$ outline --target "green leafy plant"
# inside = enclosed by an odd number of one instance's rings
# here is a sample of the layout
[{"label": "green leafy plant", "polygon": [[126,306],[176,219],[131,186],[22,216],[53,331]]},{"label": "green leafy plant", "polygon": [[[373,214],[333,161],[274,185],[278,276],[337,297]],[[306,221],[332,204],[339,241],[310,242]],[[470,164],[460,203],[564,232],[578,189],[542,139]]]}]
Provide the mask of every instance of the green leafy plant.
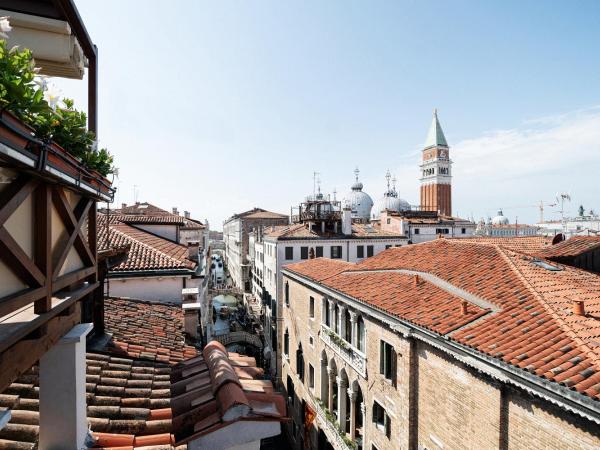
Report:
[{"label": "green leafy plant", "polygon": [[86,124],[86,114],[75,109],[73,101],[69,99],[64,99],[61,106],[50,104],[44,97],[44,83],[39,82],[36,78],[37,73],[31,51],[27,49],[21,50],[15,47],[7,49],[5,40],[0,39],[0,108],[11,112],[26,124],[32,127],[37,138],[46,141],[52,141],[61,146],[72,155],[80,159],[83,164],[90,169],[96,170],[105,177],[113,171],[113,158],[106,149],[96,149],[95,134],[88,130]]}]

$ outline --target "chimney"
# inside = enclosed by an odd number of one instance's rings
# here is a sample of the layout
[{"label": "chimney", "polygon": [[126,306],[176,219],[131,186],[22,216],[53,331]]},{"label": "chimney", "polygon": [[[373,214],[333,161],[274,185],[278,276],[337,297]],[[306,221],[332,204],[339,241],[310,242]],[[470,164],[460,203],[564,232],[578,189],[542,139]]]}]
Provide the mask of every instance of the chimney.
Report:
[{"label": "chimney", "polygon": [[468,313],[468,302],[466,301],[462,301],[461,306],[461,314],[463,315],[467,315]]},{"label": "chimney", "polygon": [[184,216],[186,219],[190,219],[190,212],[188,211],[184,211]]},{"label": "chimney", "polygon": [[199,242],[197,241],[188,241],[188,259],[196,261],[198,260],[199,252]]},{"label": "chimney", "polygon": [[198,339],[199,335],[198,330],[199,322],[198,318],[201,308],[201,304],[198,302],[194,303],[184,303],[182,307],[184,314],[184,331],[187,336],[193,339]]},{"label": "chimney", "polygon": [[577,300],[573,302],[573,314],[575,315],[582,316],[586,316],[584,302],[580,300]]},{"label": "chimney", "polygon": [[413,283],[414,287],[417,287],[420,283],[421,282],[420,277],[418,274],[414,274],[413,277]]},{"label": "chimney", "polygon": [[122,203],[121,208],[124,209],[128,206],[127,205],[126,203]]},{"label": "chimney", "polygon": [[352,228],[351,209],[349,205],[345,205],[342,212],[342,233],[346,236],[350,236],[352,233]]},{"label": "chimney", "polygon": [[325,222],[323,222],[325,221],[321,222],[321,233],[323,233],[324,235],[325,231]]},{"label": "chimney", "polygon": [[173,207],[172,209],[172,213],[176,215],[180,215],[179,214],[177,207]]}]

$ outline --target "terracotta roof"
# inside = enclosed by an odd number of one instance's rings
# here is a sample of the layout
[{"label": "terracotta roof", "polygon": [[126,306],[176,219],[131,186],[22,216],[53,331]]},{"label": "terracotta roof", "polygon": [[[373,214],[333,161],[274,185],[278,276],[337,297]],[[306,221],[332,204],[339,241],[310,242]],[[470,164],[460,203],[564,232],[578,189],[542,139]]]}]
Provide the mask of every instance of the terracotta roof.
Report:
[{"label": "terracotta roof", "polygon": [[264,209],[256,207],[252,209],[241,213],[235,214],[225,221],[225,223],[239,218],[262,219],[288,219],[288,215],[268,211]]},{"label": "terracotta roof", "polygon": [[552,237],[544,236],[522,236],[506,237],[484,236],[472,236],[474,237],[452,238],[453,242],[472,243],[476,243],[484,245],[498,245],[508,249],[529,253],[536,253],[543,249],[552,245]]},{"label": "terracotta roof", "polygon": [[572,258],[594,250],[600,248],[600,236],[574,236],[555,245],[543,249],[536,254],[542,257],[551,259],[558,258]]},{"label": "terracotta roof", "polygon": [[[308,224],[302,223],[275,226],[265,229],[264,236],[269,237],[275,237],[282,240],[289,239],[348,239],[349,236],[344,235],[341,231],[341,224],[337,233],[330,231],[322,232],[316,225],[310,230]],[[352,226],[352,234],[350,238],[359,238],[363,239],[367,238],[404,238],[405,236],[395,233],[381,230],[379,225],[353,223]]]},{"label": "terracotta roof", "polygon": [[[600,277],[585,271],[553,263],[547,265],[532,256],[497,245],[465,239],[438,239],[431,242],[389,249],[357,264],[349,264],[344,271],[339,264],[330,260],[312,260],[288,266],[288,270],[318,281],[327,286],[413,323],[430,329],[462,344],[555,383],[559,383],[596,400],[600,400]],[[439,287],[424,281],[416,287],[403,276],[408,271],[418,272],[450,284],[452,290],[441,293]],[[467,301],[469,316],[458,316],[458,300],[456,295]],[[573,314],[574,300],[584,301],[586,316]],[[327,271],[336,275],[322,278]]]},{"label": "terracotta roof", "polygon": [[[224,427],[239,420],[284,421],[286,416],[285,400],[281,394],[275,394],[269,381],[254,380],[252,376],[262,376],[262,370],[257,368],[255,359],[227,353],[219,343],[209,343],[204,353],[207,360],[216,361],[217,368],[206,363],[202,355],[173,366],[127,358],[121,358],[101,353],[88,353],[86,359],[87,375],[86,392],[88,409],[87,414],[95,442],[95,448],[149,450],[186,449],[185,443]],[[4,449],[35,449],[39,430],[39,387],[38,370],[35,366],[0,395],[0,407],[11,409],[12,418],[0,432],[0,447]],[[223,370],[236,378],[234,393],[229,392],[232,382],[229,378],[219,384],[213,382],[219,375],[218,370]],[[244,412],[232,406],[242,401],[247,407]]]},{"label": "terracotta roof", "polygon": [[342,260],[325,258],[320,257],[306,262],[301,262],[285,265],[284,268],[304,276],[315,281],[322,281],[354,267],[354,264]]},{"label": "terracotta roof", "polygon": [[188,249],[184,246],[126,224],[122,223],[109,224],[110,231],[108,233],[105,225],[106,215],[98,213],[98,249],[102,250],[115,247],[130,246],[127,260],[115,267],[110,271],[148,271],[186,269],[191,270],[195,269],[197,263],[188,259]]},{"label": "terracotta roof", "polygon": [[177,224],[202,229],[206,228],[203,224],[197,220],[178,215],[146,202],[127,206],[123,208],[114,209],[110,211],[111,223],[122,222],[132,224]]},{"label": "terracotta roof", "polygon": [[187,220],[183,217],[175,215],[166,215],[152,216],[129,214],[110,213],[111,224],[119,222],[130,224],[163,224],[184,225]]},{"label": "terracotta roof", "polygon": [[146,302],[138,300],[115,298],[106,298],[105,303],[105,318],[106,328],[114,335],[109,350],[115,353],[134,358],[148,359],[173,364],[197,355],[197,350],[192,346],[186,344],[183,328],[184,317],[181,305]]}]

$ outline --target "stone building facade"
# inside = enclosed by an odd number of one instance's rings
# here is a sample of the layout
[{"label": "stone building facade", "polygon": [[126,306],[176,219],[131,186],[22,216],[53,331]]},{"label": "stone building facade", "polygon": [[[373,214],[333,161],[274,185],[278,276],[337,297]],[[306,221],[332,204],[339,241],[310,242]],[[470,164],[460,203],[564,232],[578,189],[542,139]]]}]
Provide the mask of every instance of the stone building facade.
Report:
[{"label": "stone building facade", "polygon": [[[459,282],[451,283],[443,270],[427,272],[415,262],[443,250],[460,268],[462,260],[459,254],[479,252],[485,259],[469,254],[464,257],[474,260],[472,267],[462,270],[476,279],[485,263],[499,264],[502,258],[520,258],[524,256],[498,247],[479,248],[477,244],[453,244],[441,239],[431,243],[388,250],[363,264],[315,260],[289,266],[282,271],[286,293],[283,309],[282,382],[287,394],[291,421],[287,429],[293,448],[327,449],[481,449],[564,448],[595,449],[600,447],[599,371],[596,364],[581,357],[572,357],[578,345],[555,328],[552,315],[546,315],[523,291],[514,299],[524,310],[504,304],[496,304],[476,290],[470,292]],[[495,337],[489,345],[498,349],[511,348],[514,354],[494,357],[479,351],[474,341],[482,342],[484,328]],[[593,291],[600,283],[596,276],[565,267],[562,275],[579,277],[592,282],[584,285]],[[530,315],[546,324],[535,331],[526,318]],[[521,263],[520,273],[535,266],[532,259]],[[402,272],[401,264],[412,265],[412,273]],[[551,375],[537,377],[536,371],[547,369]],[[587,301],[586,307],[596,308],[598,301]],[[504,320],[504,313],[515,318],[511,324]],[[494,329],[497,320],[504,324],[504,328]],[[520,287],[510,280],[506,280],[517,291]],[[468,340],[474,343],[472,348],[462,344]],[[502,280],[493,280],[501,291]],[[395,262],[385,269],[385,260]],[[519,369],[522,360],[527,370]],[[386,273],[393,265],[395,273]]]}]

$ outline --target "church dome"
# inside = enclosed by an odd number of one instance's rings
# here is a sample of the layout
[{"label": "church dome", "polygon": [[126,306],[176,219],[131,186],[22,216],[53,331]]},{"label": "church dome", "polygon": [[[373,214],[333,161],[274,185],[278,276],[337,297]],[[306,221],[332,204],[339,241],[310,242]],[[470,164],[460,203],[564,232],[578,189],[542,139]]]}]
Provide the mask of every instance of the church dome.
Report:
[{"label": "church dome", "polygon": [[[387,183],[387,190],[382,197],[378,199],[372,209],[371,219],[378,220],[383,210],[389,210],[397,212],[405,211],[410,209],[410,205],[406,200],[399,198],[398,193],[394,187],[390,188],[390,175],[389,170],[386,175]],[[394,185],[396,180],[394,178]]]},{"label": "church dome", "polygon": [[351,215],[352,219],[369,220],[371,214],[371,210],[373,206],[373,202],[371,198],[367,193],[362,191],[363,185],[358,179],[359,170],[356,168],[355,173],[356,178],[355,183],[351,186],[351,190],[344,198],[342,203],[351,206]]},{"label": "church dome", "polygon": [[508,225],[509,223],[509,219],[503,215],[503,214],[502,210],[499,210],[497,216],[495,216],[491,221],[493,226],[494,225]]}]

